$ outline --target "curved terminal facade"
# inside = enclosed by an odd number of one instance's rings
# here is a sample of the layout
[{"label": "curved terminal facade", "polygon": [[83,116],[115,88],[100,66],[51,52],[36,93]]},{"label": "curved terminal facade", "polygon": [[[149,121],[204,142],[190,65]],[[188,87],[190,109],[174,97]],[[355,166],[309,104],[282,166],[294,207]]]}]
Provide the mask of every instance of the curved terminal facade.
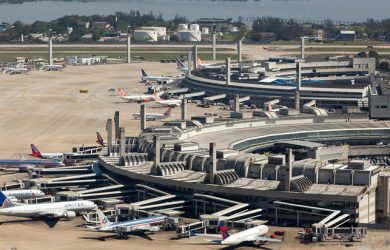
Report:
[{"label": "curved terminal facade", "polygon": [[[230,66],[230,60],[224,65],[217,66],[201,67],[195,69],[184,79],[183,85],[192,89],[205,91],[211,94],[219,94],[223,93],[231,95],[238,94],[244,96],[251,96],[251,101],[257,104],[261,104],[275,98],[281,99],[281,104],[292,107],[297,94],[295,93],[299,92],[299,98],[303,103],[315,99],[320,107],[340,107],[344,105],[353,105],[363,107],[367,107],[367,101],[368,87],[373,80],[375,72],[375,59],[371,58],[355,58],[342,61],[326,61],[298,62],[299,60],[284,58],[271,58],[267,61],[240,62]],[[226,77],[228,73],[230,77]]]},{"label": "curved terminal facade", "polygon": [[[265,215],[268,220],[277,221],[281,219],[296,221],[296,213],[286,210],[287,206],[298,206],[307,211],[300,214],[300,221],[318,222],[319,218],[315,211],[307,208],[317,207],[340,213],[352,223],[389,223],[390,213],[389,205],[390,197],[390,172],[386,169],[386,164],[370,162],[369,157],[390,155],[390,148],[382,143],[390,138],[390,124],[384,121],[374,121],[362,116],[340,116],[332,115],[319,119],[313,115],[308,114],[295,117],[282,117],[272,120],[264,118],[234,119],[195,117],[191,119],[167,122],[159,127],[150,127],[143,130],[139,137],[125,137],[124,129],[116,125],[114,138],[112,120],[107,120],[108,144],[101,154],[99,162],[105,170],[128,179],[132,182],[143,183],[184,195],[199,193],[207,193],[247,202],[266,211]],[[278,213],[281,209],[285,209],[282,214]],[[120,144],[112,143],[120,140]]]}]

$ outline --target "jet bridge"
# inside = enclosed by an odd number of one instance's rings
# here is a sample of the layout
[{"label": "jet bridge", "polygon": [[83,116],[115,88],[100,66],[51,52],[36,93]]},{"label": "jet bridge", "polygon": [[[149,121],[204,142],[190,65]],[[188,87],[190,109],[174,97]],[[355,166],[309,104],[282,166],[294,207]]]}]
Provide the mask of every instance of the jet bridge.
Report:
[{"label": "jet bridge", "polygon": [[213,101],[216,101],[217,100],[226,98],[227,95],[225,94],[220,94],[218,95],[211,96],[205,97],[203,98],[203,102],[209,102],[209,103]]},{"label": "jet bridge", "polygon": [[205,95],[205,91],[201,91],[197,92],[189,93],[181,95],[180,95],[179,99],[190,99],[194,97],[203,96]]},{"label": "jet bridge", "polygon": [[[261,216],[262,209],[250,209],[249,204],[235,201],[210,195],[202,194],[194,194],[194,201],[195,213],[200,215],[200,220],[206,222],[206,228],[212,230],[218,228],[220,224],[228,225],[233,228],[234,226],[246,227],[246,223],[247,223]],[[217,209],[222,208],[221,211]],[[199,213],[203,212],[203,214]]]},{"label": "jet bridge", "polygon": [[124,217],[140,216],[140,214],[162,214],[170,216],[178,215],[182,213],[181,211],[184,207],[186,202],[183,200],[178,200],[176,195],[170,194],[160,190],[141,184],[137,184],[136,187],[138,202],[134,202],[129,204],[123,204],[117,205],[118,213],[119,216]]}]

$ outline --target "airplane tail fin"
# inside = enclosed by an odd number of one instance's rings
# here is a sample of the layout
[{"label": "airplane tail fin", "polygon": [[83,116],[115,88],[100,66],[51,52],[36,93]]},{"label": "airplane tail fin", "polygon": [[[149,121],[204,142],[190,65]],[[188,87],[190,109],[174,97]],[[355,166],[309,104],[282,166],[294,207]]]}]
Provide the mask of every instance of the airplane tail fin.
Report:
[{"label": "airplane tail fin", "polygon": [[220,225],[220,231],[222,235],[223,240],[224,240],[230,236],[228,232],[226,227],[222,225],[221,227]]},{"label": "airplane tail fin", "polygon": [[202,61],[199,56],[198,58],[197,56],[197,64],[198,66],[202,65]]},{"label": "airplane tail fin", "polygon": [[169,106],[171,107],[168,107],[168,109],[164,114],[165,117],[171,117],[171,114],[173,107]]},{"label": "airplane tail fin", "polygon": [[100,224],[102,227],[109,226],[111,224],[112,224],[100,209],[98,209],[97,212],[98,217]]},{"label": "airplane tail fin", "polygon": [[118,88],[118,90],[119,94],[123,97],[124,96],[128,96],[128,94],[124,91],[122,90],[124,89]]},{"label": "airplane tail fin", "polygon": [[99,132],[96,132],[97,137],[97,141],[96,141],[99,145],[104,146],[104,141],[102,137]]},{"label": "airplane tail fin", "polygon": [[176,57],[176,61],[177,67],[181,69],[184,68],[185,68],[185,67],[182,62],[178,57]]},{"label": "airplane tail fin", "polygon": [[147,73],[142,69],[141,70],[143,78],[144,77],[148,77]]},{"label": "airplane tail fin", "polygon": [[7,198],[4,193],[0,191],[0,206],[1,208],[5,208],[14,207],[15,206],[10,199]]},{"label": "airplane tail fin", "polygon": [[40,158],[43,158],[41,153],[38,149],[34,144],[31,144],[32,156]]}]

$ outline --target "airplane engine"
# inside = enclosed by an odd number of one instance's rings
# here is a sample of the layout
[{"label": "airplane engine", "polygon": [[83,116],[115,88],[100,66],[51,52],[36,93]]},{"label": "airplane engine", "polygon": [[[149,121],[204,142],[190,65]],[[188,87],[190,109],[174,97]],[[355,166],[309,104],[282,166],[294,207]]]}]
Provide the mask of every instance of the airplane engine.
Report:
[{"label": "airplane engine", "polygon": [[68,211],[64,213],[64,217],[68,219],[70,219],[76,217],[76,212],[72,211]]}]

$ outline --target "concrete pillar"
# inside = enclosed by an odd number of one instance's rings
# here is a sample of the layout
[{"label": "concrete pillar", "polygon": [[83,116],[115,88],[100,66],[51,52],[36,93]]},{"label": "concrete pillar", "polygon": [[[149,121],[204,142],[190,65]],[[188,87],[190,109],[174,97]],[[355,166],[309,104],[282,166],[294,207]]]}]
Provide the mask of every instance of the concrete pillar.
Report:
[{"label": "concrete pillar", "polygon": [[125,129],[126,128],[122,127],[120,129],[120,157],[121,157],[125,156],[126,152],[125,137]]},{"label": "concrete pillar", "polygon": [[112,151],[112,119],[108,119],[107,122],[106,126],[107,136],[108,155],[109,156],[111,155]]},{"label": "concrete pillar", "polygon": [[188,69],[188,76],[191,76],[192,64],[191,62],[192,58],[191,60],[192,56],[191,58],[191,52],[188,52],[187,57],[188,63],[188,67],[187,65]]},{"label": "concrete pillar", "polygon": [[230,84],[230,70],[231,72],[230,67],[231,61],[230,57],[227,57],[226,60],[225,64],[226,70],[226,86],[227,88]]},{"label": "concrete pillar", "polygon": [[127,63],[130,64],[131,60],[131,36],[129,32],[127,35]]},{"label": "concrete pillar", "polygon": [[296,84],[297,90],[300,90],[302,80],[301,67],[301,63],[302,62],[298,61],[296,63],[296,78],[297,86]]},{"label": "concrete pillar", "polygon": [[304,60],[305,60],[305,41],[306,37],[301,37],[301,59]]},{"label": "concrete pillar", "polygon": [[119,111],[116,111],[114,116],[115,130],[115,143],[116,145],[120,137],[120,118]]},{"label": "concrete pillar", "polygon": [[213,142],[209,144],[209,148],[210,162],[209,181],[210,184],[214,184],[215,175],[217,171],[217,167],[216,150],[216,144],[217,143]]},{"label": "concrete pillar", "polygon": [[48,62],[50,66],[51,66],[53,62],[53,57],[52,48],[53,44],[52,46],[52,40],[50,36],[49,39],[49,46],[48,50],[49,48],[48,55]]},{"label": "concrete pillar", "polygon": [[198,65],[197,66],[198,62],[197,64],[198,59],[197,52],[198,54],[197,50],[197,46],[193,46],[193,68],[196,69]]},{"label": "concrete pillar", "polygon": [[213,61],[216,61],[216,33],[213,33],[212,36],[212,57]]},{"label": "concrete pillar", "polygon": [[238,40],[237,43],[237,61],[240,62],[241,62],[242,58],[242,40]]},{"label": "concrete pillar", "polygon": [[296,110],[300,110],[300,96],[301,80],[302,82],[301,75],[301,63],[302,62],[298,61],[296,63],[296,83],[295,100],[295,108]]},{"label": "concrete pillar", "polygon": [[295,93],[295,109],[299,111],[300,109],[300,94],[299,90],[296,90]]},{"label": "concrete pillar", "polygon": [[286,191],[290,191],[290,186],[292,178],[292,168],[294,160],[294,157],[292,153],[292,149],[290,147],[288,150],[287,148],[286,163],[286,168],[284,184],[284,190]]},{"label": "concrete pillar", "polygon": [[146,128],[146,117],[145,106],[146,105],[142,104],[140,106],[140,120],[141,126],[140,124],[141,132]]},{"label": "concrete pillar", "polygon": [[187,99],[185,98],[183,98],[181,104],[181,120],[187,120]]},{"label": "concrete pillar", "polygon": [[153,174],[157,174],[157,167],[160,163],[160,155],[161,149],[159,136],[157,135],[155,135],[153,139],[155,148],[154,149],[155,153],[154,158],[154,163],[152,167],[151,172]]},{"label": "concrete pillar", "polygon": [[235,112],[239,112],[240,110],[240,105],[239,96],[237,93],[234,98],[233,105],[233,111]]}]

